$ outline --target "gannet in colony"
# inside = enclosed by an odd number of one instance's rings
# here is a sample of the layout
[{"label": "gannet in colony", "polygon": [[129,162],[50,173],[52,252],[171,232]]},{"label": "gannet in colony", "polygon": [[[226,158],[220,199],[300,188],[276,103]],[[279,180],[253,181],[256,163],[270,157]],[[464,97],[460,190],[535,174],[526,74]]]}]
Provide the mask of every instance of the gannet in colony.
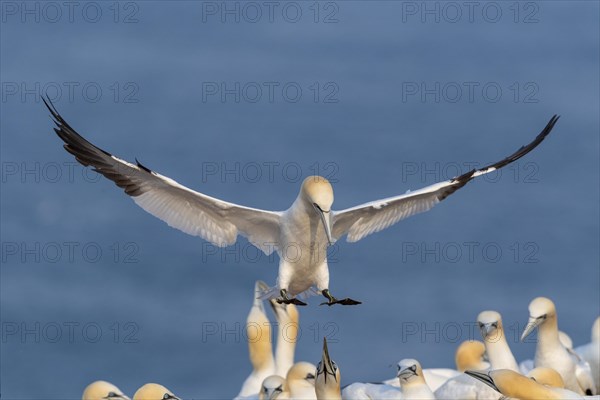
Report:
[{"label": "gannet in colony", "polygon": [[400,195],[368,203],[336,212],[331,208],[334,198],[332,186],[324,177],[310,177],[304,180],[297,198],[288,210],[279,212],[246,207],[214,198],[192,190],[163,175],[153,171],[139,163],[133,164],[116,157],[97,147],[82,137],[61,117],[52,104],[44,100],[57,126],[54,130],[65,143],[64,148],[85,166],[89,166],[117,184],[143,209],[183,232],[200,237],[217,246],[228,246],[234,244],[238,235],[244,236],[254,245],[268,255],[276,250],[280,258],[279,271],[277,283],[264,297],[274,297],[279,295],[278,300],[284,303],[307,304],[294,297],[302,293],[310,294],[314,288],[329,300],[325,304],[337,304],[352,305],[361,303],[348,298],[339,301],[329,292],[329,273],[326,254],[327,247],[346,234],[348,242],[354,242],[390,226],[405,218],[428,210],[476,177],[499,169],[521,158],[540,144],[550,132],[558,120],[558,116],[553,116],[538,136],[530,143],[504,159],[480,169],[474,169],[453,179]]},{"label": "gannet in colony", "polygon": [[268,400],[277,399],[279,395],[283,392],[286,383],[284,378],[278,375],[271,375],[264,380],[261,386],[261,389],[259,393],[258,400]]},{"label": "gannet in colony", "polygon": [[263,281],[256,281],[253,301],[253,305],[247,318],[246,327],[248,338],[248,342],[249,356],[253,369],[251,373],[245,381],[237,397],[246,397],[258,393],[265,378],[271,375],[275,374],[275,361],[273,355],[272,346],[271,327],[264,308],[263,302],[259,297],[260,293],[268,287]]},{"label": "gannet in colony", "polygon": [[159,384],[151,383],[147,383],[138,389],[134,395],[133,400],[181,400],[176,396],[169,390],[165,387]]},{"label": "gannet in colony", "polygon": [[322,357],[316,368],[315,391],[317,400],[342,400],[341,389],[341,376],[340,371],[336,363],[330,357],[328,350],[326,338],[324,338],[323,343]]},{"label": "gannet in colony", "polygon": [[481,341],[475,340],[469,340],[461,343],[457,349],[455,356],[455,361],[456,367],[459,372],[463,372],[468,369],[473,370],[485,370],[490,368],[489,362],[485,361],[485,345]]},{"label": "gannet in colony", "polygon": [[398,364],[398,377],[402,392],[402,397],[406,399],[425,400],[435,400],[434,394],[427,384],[423,376],[423,371],[419,362],[413,359],[403,359]]},{"label": "gannet in colony", "polygon": [[575,348],[575,352],[581,356],[589,365],[591,369],[592,375],[595,379],[594,381],[597,391],[600,391],[600,317],[598,317],[592,327],[591,342],[585,345]]},{"label": "gannet in colony", "polygon": [[530,371],[526,376],[540,384],[547,386],[559,388],[564,388],[564,382],[560,374],[555,370],[551,368],[543,367],[538,367]]},{"label": "gannet in colony", "polygon": [[82,400],[130,400],[119,388],[112,384],[108,382],[104,381],[95,381],[86,387],[84,391],[82,396]]},{"label": "gannet in colony", "polygon": [[314,364],[306,362],[298,362],[291,367],[287,373],[285,381],[284,392],[280,394],[275,398],[280,399],[291,399],[314,400],[316,399],[315,388],[315,376],[316,368]]},{"label": "gannet in colony", "polygon": [[542,385],[529,378],[511,370],[503,369],[488,372],[470,371],[466,371],[467,374],[481,381],[503,395],[512,398],[523,400],[538,400],[555,399],[559,400],[578,399],[583,399],[583,397],[576,393],[569,390]]},{"label": "gannet in colony", "polygon": [[295,348],[299,333],[299,314],[295,304],[285,304],[277,302],[271,298],[270,303],[276,317],[277,323],[277,343],[275,353],[275,374],[281,376],[285,376],[294,363]]},{"label": "gannet in colony", "polygon": [[519,367],[509,347],[503,327],[501,316],[497,311],[482,311],[477,318],[477,322],[483,339],[485,344],[486,351],[492,370],[499,369],[509,369],[519,373]]},{"label": "gannet in colony", "polygon": [[593,385],[593,377],[589,375],[582,367],[578,365],[579,360],[559,341],[557,315],[554,303],[549,299],[542,297],[538,297],[531,302],[529,306],[529,320],[521,336],[521,340],[523,340],[538,327],[538,337],[534,362],[536,367],[547,367],[552,368],[560,373],[565,383],[565,388],[580,394],[586,394],[591,395],[595,394],[595,388]]},{"label": "gannet in colony", "polygon": [[[568,334],[564,332],[559,330],[558,334],[560,343],[571,353],[573,348],[573,344],[572,340]],[[522,374],[527,374],[535,368],[535,363],[533,359],[526,359],[519,363],[519,372]],[[575,357],[579,358],[578,356]]]}]

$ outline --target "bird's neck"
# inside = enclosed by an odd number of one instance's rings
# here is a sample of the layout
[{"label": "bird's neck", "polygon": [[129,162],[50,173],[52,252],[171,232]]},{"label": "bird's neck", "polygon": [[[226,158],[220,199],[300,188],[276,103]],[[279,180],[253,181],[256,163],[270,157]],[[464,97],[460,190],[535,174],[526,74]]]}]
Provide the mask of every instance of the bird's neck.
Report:
[{"label": "bird's neck", "polygon": [[294,356],[296,343],[298,332],[298,325],[292,322],[288,321],[279,324],[278,329],[277,348],[276,346],[275,360],[277,368],[277,374],[281,376],[285,376],[294,363]]},{"label": "bird's neck", "polygon": [[504,331],[502,327],[497,328],[497,334],[492,337],[489,336],[484,339],[486,344],[486,350],[493,369],[500,369],[507,368],[518,372],[518,367],[515,359],[508,345]]},{"label": "bird's neck", "polygon": [[537,346],[539,350],[544,350],[548,348],[553,348],[557,346],[562,346],[559,337],[557,320],[556,316],[552,316],[547,318],[538,328],[538,339]]}]

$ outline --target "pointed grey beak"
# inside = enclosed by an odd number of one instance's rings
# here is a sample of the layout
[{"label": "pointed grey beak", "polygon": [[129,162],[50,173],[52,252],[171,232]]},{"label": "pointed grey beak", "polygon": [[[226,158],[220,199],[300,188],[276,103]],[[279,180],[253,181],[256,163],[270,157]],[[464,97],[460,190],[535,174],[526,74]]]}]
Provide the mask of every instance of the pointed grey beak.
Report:
[{"label": "pointed grey beak", "polygon": [[494,329],[497,329],[497,325],[496,325],[493,323],[485,323],[487,324],[482,324],[480,327],[480,331],[483,339],[486,339]]},{"label": "pointed grey beak", "polygon": [[472,371],[468,370],[464,373],[486,384],[492,388],[493,389],[500,393],[499,389],[498,389],[493,380],[487,373],[476,371]]},{"label": "pointed grey beak", "polygon": [[319,363],[322,370],[317,369],[317,375],[323,374],[325,382],[327,381],[327,376],[329,375],[333,376],[334,381],[336,378],[336,372],[333,366],[328,350],[326,338],[324,338],[323,346],[322,357],[321,363]]},{"label": "pointed grey beak", "polygon": [[533,332],[533,330],[541,324],[545,319],[545,315],[536,318],[531,316],[530,315],[528,323],[526,326],[523,332],[521,337],[521,341],[522,341]]},{"label": "pointed grey beak", "polygon": [[324,211],[315,203],[314,202],[313,206],[320,217],[322,221],[324,227],[328,242],[329,246],[333,244],[333,241],[331,231],[331,214],[330,210],[328,211]]}]

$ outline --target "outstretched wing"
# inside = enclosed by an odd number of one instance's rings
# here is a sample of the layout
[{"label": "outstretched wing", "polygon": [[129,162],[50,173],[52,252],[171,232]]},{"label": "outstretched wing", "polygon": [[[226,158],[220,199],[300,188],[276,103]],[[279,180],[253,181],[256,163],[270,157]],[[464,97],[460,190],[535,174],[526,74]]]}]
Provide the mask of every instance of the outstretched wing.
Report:
[{"label": "outstretched wing", "polygon": [[332,234],[336,240],[346,234],[348,242],[355,242],[373,233],[387,228],[403,219],[419,213],[427,211],[473,179],[478,176],[486,174],[501,168],[519,159],[537,147],[551,131],[559,118],[556,114],[550,120],[546,126],[536,138],[530,143],[504,159],[480,169],[474,169],[464,174],[447,181],[434,184],[418,190],[401,195],[371,202],[347,209],[333,212],[333,225]]},{"label": "outstretched wing", "polygon": [[198,236],[217,246],[223,247],[235,243],[238,234],[245,236],[250,242],[268,255],[277,249],[277,243],[279,239],[279,224],[281,213],[246,207],[223,201],[192,190],[167,177],[152,171],[136,161],[136,165],[120,159],[97,147],[78,134],[62,117],[52,104],[43,99],[57,126],[54,130],[65,143],[64,148],[85,166],[90,166],[120,187],[143,209],[171,226],[191,235]]}]

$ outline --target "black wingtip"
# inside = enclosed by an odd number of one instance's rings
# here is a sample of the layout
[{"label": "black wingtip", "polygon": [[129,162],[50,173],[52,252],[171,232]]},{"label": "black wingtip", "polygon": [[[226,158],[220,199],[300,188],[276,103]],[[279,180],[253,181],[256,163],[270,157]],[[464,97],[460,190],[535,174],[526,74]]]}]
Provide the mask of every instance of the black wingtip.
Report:
[{"label": "black wingtip", "polygon": [[148,168],[139,162],[137,158],[135,158],[136,163],[138,167],[145,171],[149,173],[152,173],[151,169]]}]

